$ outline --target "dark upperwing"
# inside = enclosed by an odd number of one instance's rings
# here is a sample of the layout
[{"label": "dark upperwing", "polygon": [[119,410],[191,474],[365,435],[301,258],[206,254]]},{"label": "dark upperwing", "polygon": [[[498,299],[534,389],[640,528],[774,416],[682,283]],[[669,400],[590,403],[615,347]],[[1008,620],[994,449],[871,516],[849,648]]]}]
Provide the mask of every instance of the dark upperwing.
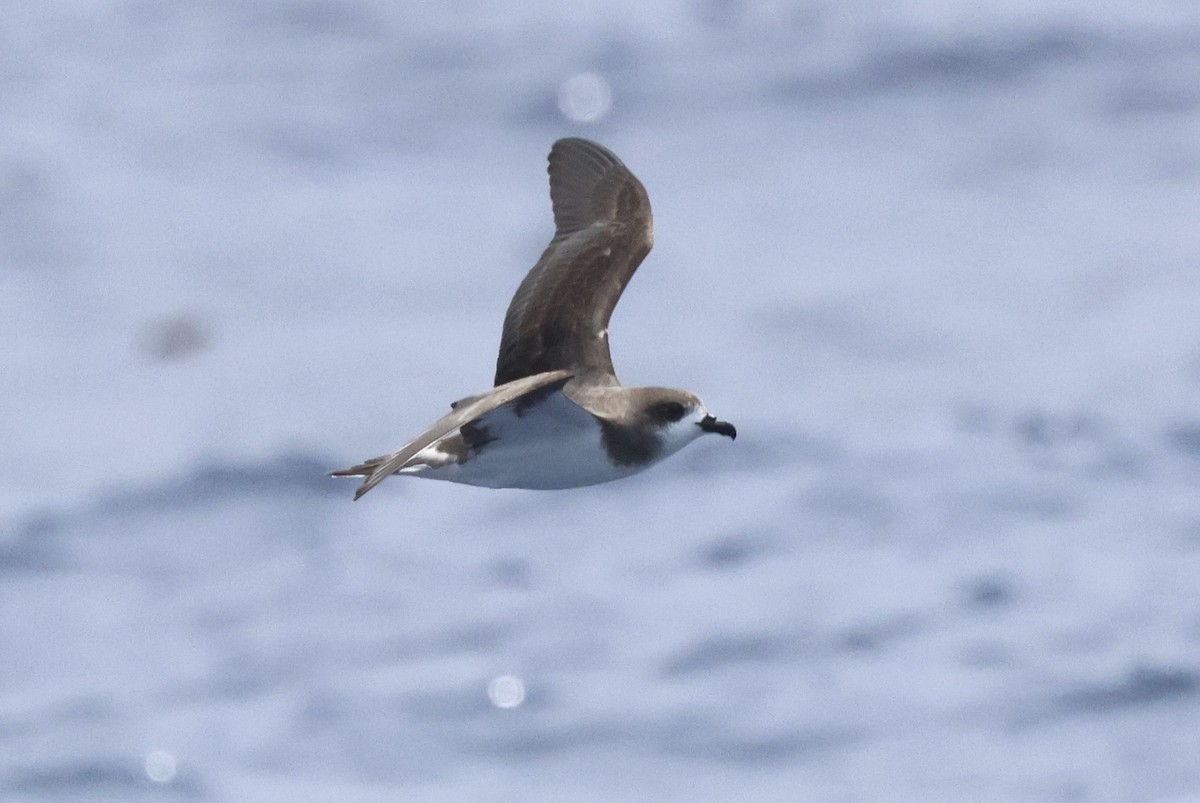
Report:
[{"label": "dark upperwing", "polygon": [[556,230],[550,244],[517,289],[506,315],[494,380],[497,386],[525,376],[563,369],[578,375],[597,373],[614,375],[607,334],[610,317],[628,281],[652,247],[652,216],[647,193],[638,179],[607,149],[586,139],[568,138],[557,141],[550,151],[548,171]]}]

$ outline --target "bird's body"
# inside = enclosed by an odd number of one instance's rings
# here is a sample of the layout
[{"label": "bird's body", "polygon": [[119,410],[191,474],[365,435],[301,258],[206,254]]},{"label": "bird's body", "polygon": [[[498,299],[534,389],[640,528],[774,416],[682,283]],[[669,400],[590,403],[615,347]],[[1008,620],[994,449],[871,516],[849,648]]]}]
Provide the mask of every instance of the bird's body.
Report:
[{"label": "bird's body", "polygon": [[735,438],[734,426],[715,419],[691,392],[666,388],[624,388],[615,377],[608,348],[608,321],[621,293],[653,242],[649,201],[641,184],[610,151],[584,139],[564,139],[554,143],[548,165],[557,232],[545,252],[518,288],[506,315],[493,389],[452,404],[452,411],[396,452],[332,474],[365,477],[356,499],[391,474],[406,474],[492,488],[560,489],[598,484],[634,474],[660,461],[708,431]]}]

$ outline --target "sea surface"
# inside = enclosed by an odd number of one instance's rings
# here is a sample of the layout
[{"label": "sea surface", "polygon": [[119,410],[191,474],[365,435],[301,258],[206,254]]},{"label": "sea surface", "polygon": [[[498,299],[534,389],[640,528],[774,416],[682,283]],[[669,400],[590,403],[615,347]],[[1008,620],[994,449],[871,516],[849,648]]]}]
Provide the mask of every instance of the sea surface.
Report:
[{"label": "sea surface", "polygon": [[[379,0],[70,0],[0,6],[0,801],[1200,801],[1200,11],[1194,3],[968,2],[904,0],[416,3]],[[544,157],[558,136],[592,137],[613,149],[645,183],[654,206],[657,242],[611,321],[614,360],[625,384],[688,387],[739,430],[738,441],[706,438],[643,476],[566,492],[493,491],[397,477],[355,503],[352,483],[323,473],[396,448],[462,397],[489,387],[506,303],[552,233]]]}]

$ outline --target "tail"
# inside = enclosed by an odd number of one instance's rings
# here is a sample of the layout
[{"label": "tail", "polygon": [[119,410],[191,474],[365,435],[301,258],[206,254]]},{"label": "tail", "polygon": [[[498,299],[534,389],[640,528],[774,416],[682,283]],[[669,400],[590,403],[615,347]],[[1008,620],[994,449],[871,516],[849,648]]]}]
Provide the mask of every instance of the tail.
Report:
[{"label": "tail", "polygon": [[372,458],[352,467],[334,471],[328,473],[328,476],[333,477],[368,476],[389,457],[385,455]]},{"label": "tail", "polygon": [[[389,455],[386,455],[372,458],[352,467],[329,472],[328,476],[333,477],[370,477],[380,465],[381,465],[388,459]],[[357,501],[365,491],[361,486],[356,492],[355,499]]]},{"label": "tail", "polygon": [[381,481],[387,474],[396,475],[407,473],[415,468],[422,468],[427,466],[427,462],[419,462],[411,459],[404,465],[383,475],[379,475],[379,471],[383,464],[392,459],[395,455],[384,455],[372,458],[352,467],[329,472],[327,476],[334,477],[364,477],[364,483],[357,489],[354,497],[355,501]]}]

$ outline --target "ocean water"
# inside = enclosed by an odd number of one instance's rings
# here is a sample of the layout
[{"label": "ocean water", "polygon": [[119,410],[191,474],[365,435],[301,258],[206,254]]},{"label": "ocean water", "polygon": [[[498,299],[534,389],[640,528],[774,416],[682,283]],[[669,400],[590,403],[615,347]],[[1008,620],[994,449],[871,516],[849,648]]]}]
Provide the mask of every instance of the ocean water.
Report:
[{"label": "ocean water", "polygon": [[[1190,3],[944,2],[448,3],[80,0],[0,7],[0,800],[356,800],[1200,801],[1200,13]],[[607,486],[555,493],[487,490],[395,478],[360,501],[324,472],[397,447],[461,397],[488,387],[507,299],[552,232],[543,160],[556,137],[587,135],[613,148],[647,185],[656,216],[656,243],[611,322],[614,358],[624,383],[687,386],[739,429],[739,440],[705,439],[646,474]]]}]

